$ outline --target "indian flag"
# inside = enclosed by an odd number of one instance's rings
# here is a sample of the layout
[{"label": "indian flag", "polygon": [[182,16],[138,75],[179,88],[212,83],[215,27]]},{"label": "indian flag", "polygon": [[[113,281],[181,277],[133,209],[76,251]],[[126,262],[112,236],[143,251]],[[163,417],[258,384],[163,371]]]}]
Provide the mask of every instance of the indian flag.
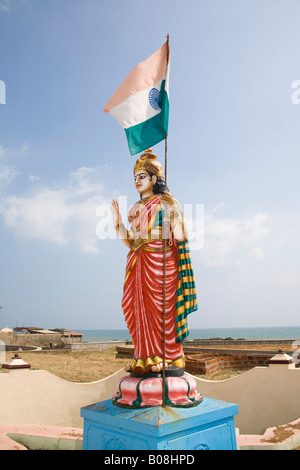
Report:
[{"label": "indian flag", "polygon": [[125,130],[131,155],[139,153],[165,139],[168,132],[169,110],[169,42],[167,42],[156,52],[144,61],[138,64],[129,74],[103,108],[106,113],[110,113],[120,124]]}]

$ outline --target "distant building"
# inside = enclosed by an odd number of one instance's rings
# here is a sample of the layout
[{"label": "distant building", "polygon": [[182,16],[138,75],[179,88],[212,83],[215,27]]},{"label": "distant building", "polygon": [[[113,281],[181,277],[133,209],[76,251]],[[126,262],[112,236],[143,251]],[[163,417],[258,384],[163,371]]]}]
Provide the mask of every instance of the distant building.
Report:
[{"label": "distant building", "polygon": [[82,341],[83,334],[71,331],[67,329],[60,329],[56,328],[58,329],[51,329],[51,331],[60,333],[62,338],[63,338],[65,343],[67,344],[72,343],[81,343]]},{"label": "distant building", "polygon": [[49,330],[41,328],[35,327],[15,327],[14,330],[15,334],[54,334],[56,333],[52,330]]},{"label": "distant building", "polygon": [[0,341],[2,341],[6,344],[10,344],[14,336],[14,332],[6,326],[6,327],[0,330]]},{"label": "distant building", "polygon": [[39,327],[29,327],[23,326],[14,328],[13,337],[9,344],[16,344],[21,346],[37,346],[43,348],[64,348],[66,344],[75,343],[81,343],[83,335],[79,333],[73,332],[67,329],[46,329]]}]

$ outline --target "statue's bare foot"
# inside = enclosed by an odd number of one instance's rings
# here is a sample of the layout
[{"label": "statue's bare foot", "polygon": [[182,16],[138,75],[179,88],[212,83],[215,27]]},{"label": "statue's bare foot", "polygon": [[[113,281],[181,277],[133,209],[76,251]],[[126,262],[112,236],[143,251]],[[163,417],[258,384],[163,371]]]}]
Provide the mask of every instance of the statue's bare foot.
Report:
[{"label": "statue's bare foot", "polygon": [[[163,363],[161,362],[157,364],[153,366],[152,366],[151,370],[154,372],[161,372],[163,368]],[[165,368],[169,367],[168,366],[167,362],[165,365]]]},{"label": "statue's bare foot", "polygon": [[130,367],[130,363],[129,363],[125,365],[124,370],[127,372],[129,372],[131,368]]}]

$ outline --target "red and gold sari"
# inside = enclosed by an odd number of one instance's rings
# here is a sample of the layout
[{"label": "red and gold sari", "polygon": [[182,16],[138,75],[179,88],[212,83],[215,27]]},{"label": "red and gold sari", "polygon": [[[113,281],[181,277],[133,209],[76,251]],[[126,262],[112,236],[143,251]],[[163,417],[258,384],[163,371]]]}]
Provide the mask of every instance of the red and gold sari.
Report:
[{"label": "red and gold sari", "polygon": [[155,195],[149,198],[142,199],[130,209],[128,218],[131,225],[129,233],[132,243],[127,260],[122,306],[125,318],[134,346],[134,357],[130,365],[131,372],[146,373],[153,365],[162,362],[163,352],[163,318],[164,278],[163,274],[164,256],[163,227],[167,227],[167,234],[166,267],[165,340],[165,357],[167,363],[180,367],[184,367],[183,348],[181,342],[188,334],[187,315],[192,311],[197,310],[196,294],[187,241],[177,243],[174,237],[174,221],[183,223],[182,212],[176,200],[171,195]]}]

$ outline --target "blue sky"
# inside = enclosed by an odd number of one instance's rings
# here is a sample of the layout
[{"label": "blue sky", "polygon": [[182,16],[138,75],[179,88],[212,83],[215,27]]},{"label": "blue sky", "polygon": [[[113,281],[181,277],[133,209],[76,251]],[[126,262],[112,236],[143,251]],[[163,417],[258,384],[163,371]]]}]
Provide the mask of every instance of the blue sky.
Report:
[{"label": "blue sky", "polygon": [[[293,83],[300,78],[299,24],[300,6],[299,1],[259,0],[189,0],[184,3],[172,0],[146,2],[141,0],[0,0],[0,80],[6,84],[6,104],[0,104],[0,268],[0,327],[21,325],[77,329],[126,328],[120,306],[127,250],[117,239],[99,238],[100,211],[107,208],[113,197],[126,197],[129,206],[137,200],[132,173],[135,157],[130,156],[124,131],[111,116],[106,116],[102,108],[132,68],[160,48],[169,32],[171,49],[170,99],[170,123],[168,143],[168,186],[181,205],[201,206],[204,211],[204,244],[192,252],[198,295],[199,311],[190,316],[190,328],[299,325],[300,290],[299,257],[299,196],[300,106],[293,98]],[[162,142],[153,149],[163,162],[164,146]]]}]

